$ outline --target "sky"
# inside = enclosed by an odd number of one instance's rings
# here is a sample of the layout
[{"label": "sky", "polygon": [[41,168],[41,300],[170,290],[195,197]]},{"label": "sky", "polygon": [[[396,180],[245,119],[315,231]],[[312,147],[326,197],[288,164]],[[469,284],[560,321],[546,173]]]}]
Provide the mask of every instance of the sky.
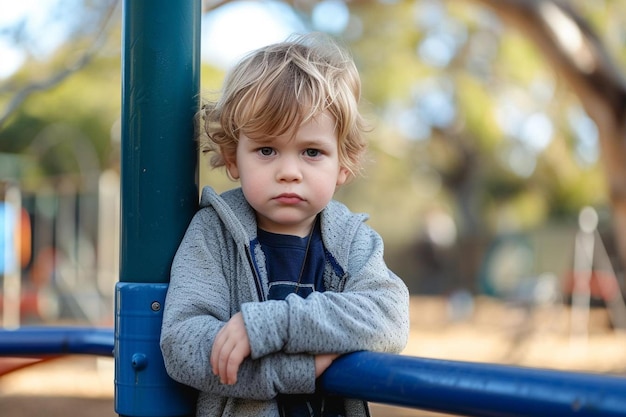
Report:
[{"label": "sky", "polygon": [[231,2],[204,16],[202,23],[201,47],[203,60],[210,61],[220,66],[227,67],[247,52],[274,42],[282,41],[294,32],[301,33],[306,31],[306,27],[291,10],[286,4],[271,2],[239,1],[241,2]]},{"label": "sky", "polygon": [[[63,25],[50,19],[50,11],[54,10],[59,0],[21,0],[17,1],[7,0],[1,0],[0,13],[0,30],[13,25],[21,20],[25,21],[23,31],[28,37],[33,39],[33,50],[43,54],[47,51],[53,50],[63,42],[66,31],[63,29]],[[24,51],[16,47],[3,36],[0,40],[0,78],[5,78],[17,70],[26,58]]]},{"label": "sky", "polygon": [[[310,28],[305,24],[288,5],[273,1],[241,1],[229,2],[203,17],[202,26],[202,56],[204,60],[223,67],[229,67],[240,57],[249,51],[270,43],[281,41],[293,33],[303,33],[310,29],[320,30],[332,33],[339,33],[348,25],[349,13],[346,4],[341,0],[323,0],[314,7]],[[21,20],[24,22],[24,34],[29,40],[29,48],[32,53],[43,56],[53,51],[65,41],[68,33],[67,13],[63,13],[68,7],[63,0],[0,0],[0,35],[2,28],[10,26]],[[0,78],[6,78],[16,71],[27,57],[24,51],[16,47],[4,37],[0,36]]]}]

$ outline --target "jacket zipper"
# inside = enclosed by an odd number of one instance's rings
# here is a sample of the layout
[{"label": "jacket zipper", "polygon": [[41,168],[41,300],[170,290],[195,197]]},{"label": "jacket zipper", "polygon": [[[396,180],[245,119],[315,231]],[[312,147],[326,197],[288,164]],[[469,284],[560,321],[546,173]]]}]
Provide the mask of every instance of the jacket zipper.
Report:
[{"label": "jacket zipper", "polygon": [[254,280],[256,290],[259,301],[266,301],[264,293],[262,288],[261,281],[252,258],[251,250],[249,246],[245,247],[246,256],[252,272]]}]

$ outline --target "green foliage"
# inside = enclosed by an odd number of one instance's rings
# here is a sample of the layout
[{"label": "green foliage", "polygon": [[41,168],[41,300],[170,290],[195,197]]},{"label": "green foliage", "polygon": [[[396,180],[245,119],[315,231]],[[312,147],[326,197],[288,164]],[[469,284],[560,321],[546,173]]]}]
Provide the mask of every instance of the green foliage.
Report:
[{"label": "green foliage", "polygon": [[518,32],[508,31],[500,37],[499,55],[494,63],[498,77],[514,83],[529,84],[535,79],[538,73],[549,72],[545,63],[538,53],[537,49],[526,39],[521,36]]},{"label": "green foliage", "polygon": [[367,99],[373,103],[380,105],[393,100],[406,100],[410,92],[410,87],[418,80],[428,74],[429,70],[416,58],[415,51],[420,36],[415,27],[413,19],[413,2],[402,1],[391,5],[374,2],[366,5],[355,5],[352,10],[362,21],[363,32],[355,41],[350,43],[357,65],[362,71],[363,88]]},{"label": "green foliage", "polygon": [[456,96],[457,104],[463,117],[463,128],[472,133],[475,141],[475,146],[485,153],[494,153],[503,139],[502,130],[496,125],[493,112],[494,108],[493,98],[480,80],[470,76],[466,73],[459,73],[456,78],[456,82],[458,86],[458,92]]},{"label": "green foliage", "polygon": [[[447,208],[459,224],[470,222],[458,208],[470,203],[479,214],[482,233],[497,233],[504,224],[493,219],[507,219],[508,226],[526,230],[565,216],[576,216],[582,205],[606,205],[606,185],[599,164],[581,164],[575,155],[576,144],[566,109],[579,105],[576,97],[567,91],[534,46],[517,31],[509,30],[480,7],[464,2],[400,2],[370,3],[351,6],[352,14],[362,21],[363,33],[350,43],[362,73],[366,98],[377,112],[377,129],[372,136],[374,158],[377,162],[367,180],[370,189],[345,194],[345,198],[371,200],[377,192],[384,192],[383,202],[393,201],[395,216],[387,216],[389,210],[370,202],[366,206],[374,218],[388,219],[382,230],[387,233],[386,240],[408,235],[396,226],[398,219],[414,219],[417,229],[424,214],[433,205]],[[394,109],[412,108],[429,80],[441,80],[444,86],[452,84],[456,117],[445,127],[432,127],[430,136],[415,143],[404,135],[396,120],[387,115],[391,103]],[[451,28],[460,43],[451,61],[445,66],[432,65],[421,59],[418,51],[424,41],[444,28]],[[544,132],[527,133],[525,137],[511,136],[516,122],[525,121],[532,115],[545,115],[552,125],[548,144],[537,145],[531,141]],[[596,27],[615,18],[605,12],[616,7],[618,2],[607,2],[607,8],[586,4]],[[526,155],[526,173],[517,172],[511,159],[515,154]],[[516,110],[523,119],[505,118],[506,106]],[[428,18],[441,19],[435,22],[420,22],[420,13],[429,13]],[[435,190],[434,193],[420,194],[416,189]]]},{"label": "green foliage", "polygon": [[[9,118],[0,131],[0,152],[22,153],[32,156],[37,162],[40,180],[61,175],[70,175],[75,177],[81,173],[80,162],[85,163],[84,159],[94,166],[82,167],[97,171],[117,162],[112,160],[112,130],[120,115],[120,62],[119,55],[113,56],[99,55],[91,63],[59,83],[43,91],[35,91],[30,94],[15,113]],[[10,80],[20,89],[26,88],[29,84],[47,79],[64,69],[59,63],[65,62],[76,52],[69,46],[61,49],[52,57],[52,61],[47,67],[42,64],[27,65]],[[78,152],[84,148],[95,157],[86,158]]]}]

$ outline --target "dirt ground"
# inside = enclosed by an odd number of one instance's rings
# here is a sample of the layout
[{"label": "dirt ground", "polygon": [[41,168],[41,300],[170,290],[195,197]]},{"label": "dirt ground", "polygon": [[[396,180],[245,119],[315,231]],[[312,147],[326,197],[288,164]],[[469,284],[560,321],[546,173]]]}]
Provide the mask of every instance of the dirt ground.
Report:
[{"label": "dirt ground", "polygon": [[[626,333],[611,329],[610,318],[605,309],[592,309],[586,331],[572,328],[572,312],[562,305],[548,305],[529,309],[502,303],[489,299],[479,299],[471,306],[465,305],[462,312],[452,310],[446,299],[413,296],[411,307],[411,333],[409,342],[403,354],[431,358],[512,364],[525,366],[626,375]],[[83,417],[117,417],[113,405],[113,384],[114,364],[112,359],[86,356],[71,356],[40,363],[0,377],[0,417],[56,417],[76,415]],[[443,415],[417,410],[372,404],[373,417],[434,417]]]}]

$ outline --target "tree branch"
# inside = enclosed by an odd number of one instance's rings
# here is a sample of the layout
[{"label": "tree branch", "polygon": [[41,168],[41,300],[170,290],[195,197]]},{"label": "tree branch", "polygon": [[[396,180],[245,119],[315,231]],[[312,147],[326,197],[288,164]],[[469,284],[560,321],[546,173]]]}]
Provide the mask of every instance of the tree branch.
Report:
[{"label": "tree branch", "polygon": [[93,59],[106,39],[107,29],[111,21],[115,10],[120,0],[113,0],[110,5],[98,31],[92,40],[90,47],[71,65],[51,76],[45,80],[31,83],[15,93],[3,111],[0,115],[0,126],[1,128],[8,119],[21,105],[29,96],[37,92],[47,90],[59,84],[71,75],[83,68]]},{"label": "tree branch", "polygon": [[612,123],[619,125],[623,119],[626,111],[626,83],[620,70],[616,68],[614,62],[601,41],[585,20],[566,2],[555,0],[470,0],[475,3],[484,5],[492,9],[499,17],[515,26],[538,47],[559,75],[565,78],[569,85],[579,97],[588,114],[596,121],[605,119],[607,115],[612,116]]}]

